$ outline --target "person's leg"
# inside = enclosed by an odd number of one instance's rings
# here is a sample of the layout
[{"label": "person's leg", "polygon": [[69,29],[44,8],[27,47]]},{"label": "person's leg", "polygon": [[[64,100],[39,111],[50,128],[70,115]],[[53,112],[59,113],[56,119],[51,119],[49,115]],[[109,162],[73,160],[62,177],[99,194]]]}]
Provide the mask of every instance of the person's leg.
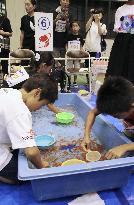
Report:
[{"label": "person's leg", "polygon": [[67,63],[66,67],[67,71],[71,73],[74,72],[74,67],[73,69],[74,64],[73,66],[73,60],[69,59],[67,59]]},{"label": "person's leg", "polygon": [[[1,63],[3,75],[8,74],[8,60],[1,60]],[[9,58],[9,50],[7,49],[2,49],[0,53],[0,58]]]},{"label": "person's leg", "polygon": [[65,90],[66,82],[66,78],[65,71],[61,69],[60,71],[61,75],[60,74],[60,79],[59,84],[60,82],[61,93],[67,92]]},{"label": "person's leg", "polygon": [[[74,60],[74,72],[79,72],[80,68],[80,60]],[[73,84],[75,88],[78,88],[77,81],[77,75],[74,75],[74,80]]]},{"label": "person's leg", "polygon": [[80,68],[80,60],[74,60],[74,72],[79,72]]},{"label": "person's leg", "polygon": [[[96,57],[96,52],[90,52],[90,57]],[[87,74],[86,73],[87,83],[89,86],[89,75]],[[88,61],[88,67],[89,67],[89,63],[90,63],[90,68],[91,66],[91,59],[90,62],[89,61],[90,60],[86,60]]]},{"label": "person's leg", "polygon": [[67,89],[69,91],[71,87],[71,76],[68,76],[68,80]]},{"label": "person's leg", "polygon": [[19,181],[17,176],[18,174],[18,150],[14,150],[16,151],[13,151],[12,155],[13,153],[13,155],[10,161],[0,172],[0,181],[6,183],[13,184],[17,184],[22,182],[20,181]]},{"label": "person's leg", "polygon": [[[60,48],[60,56],[61,58],[65,58],[65,54],[66,52],[65,48]],[[65,67],[65,60],[60,61],[61,64],[64,69]]]},{"label": "person's leg", "polygon": [[[55,48],[54,46],[53,51],[53,57],[55,58],[59,58],[60,56],[60,52],[59,48]],[[59,65],[58,60],[55,60],[55,67],[59,67]]]},{"label": "person's leg", "polygon": [[76,88],[78,88],[77,81],[77,75],[74,75],[74,79],[73,86]]},{"label": "person's leg", "polygon": [[128,52],[129,38],[129,34],[122,33],[118,33],[114,41],[111,51],[108,63],[108,69],[107,67],[105,78],[107,78],[109,76],[121,76],[125,77],[128,68],[126,68],[126,62],[128,59]]}]

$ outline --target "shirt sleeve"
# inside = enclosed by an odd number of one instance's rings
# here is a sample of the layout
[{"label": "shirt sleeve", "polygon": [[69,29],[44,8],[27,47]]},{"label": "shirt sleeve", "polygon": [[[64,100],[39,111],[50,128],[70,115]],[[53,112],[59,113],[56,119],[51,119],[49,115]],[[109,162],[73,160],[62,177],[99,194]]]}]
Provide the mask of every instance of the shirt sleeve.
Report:
[{"label": "shirt sleeve", "polygon": [[24,31],[24,27],[25,21],[24,17],[25,19],[24,15],[21,19],[21,23],[20,30],[23,31]]},{"label": "shirt sleeve", "polygon": [[120,24],[121,26],[120,17],[120,12],[117,10],[115,14],[115,19],[114,30],[115,32],[119,32]]},{"label": "shirt sleeve", "polygon": [[5,18],[3,21],[2,26],[4,31],[7,32],[12,33],[12,30],[10,22],[8,18]]},{"label": "shirt sleeve", "polygon": [[34,138],[34,133],[32,129],[32,119],[30,114],[24,113],[26,114],[21,114],[19,115],[14,119],[8,123],[7,128],[7,132],[9,137],[11,141],[12,148],[14,149],[25,148],[37,146],[36,145]]}]

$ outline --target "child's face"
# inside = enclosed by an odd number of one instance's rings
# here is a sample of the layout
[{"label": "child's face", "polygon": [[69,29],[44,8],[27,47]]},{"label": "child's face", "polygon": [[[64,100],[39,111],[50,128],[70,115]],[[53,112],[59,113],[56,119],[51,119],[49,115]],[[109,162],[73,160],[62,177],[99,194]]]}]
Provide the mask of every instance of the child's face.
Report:
[{"label": "child's face", "polygon": [[74,34],[78,34],[78,33],[80,29],[79,25],[77,24],[79,23],[73,23],[72,26],[72,31]]},{"label": "child's face", "polygon": [[34,11],[35,9],[35,5],[32,4],[30,0],[25,0],[25,9],[28,14]]},{"label": "child's face", "polygon": [[60,4],[62,8],[67,7],[69,7],[69,2],[70,4],[69,0],[61,0],[60,3]]},{"label": "child's face", "polygon": [[38,110],[43,106],[48,104],[49,103],[48,100],[45,99],[41,100],[40,101],[40,97],[41,89],[39,88],[37,89],[35,89],[28,93],[27,97],[25,101],[26,106],[27,106],[30,111],[34,111]]}]

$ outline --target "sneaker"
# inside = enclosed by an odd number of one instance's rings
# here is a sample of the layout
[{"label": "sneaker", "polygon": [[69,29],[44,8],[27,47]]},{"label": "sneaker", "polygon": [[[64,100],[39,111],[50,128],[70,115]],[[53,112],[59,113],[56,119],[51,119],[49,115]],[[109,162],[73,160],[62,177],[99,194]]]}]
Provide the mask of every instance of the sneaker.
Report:
[{"label": "sneaker", "polygon": [[78,86],[76,82],[74,82],[73,85],[75,88],[78,88]]},{"label": "sneaker", "polygon": [[67,91],[63,89],[62,88],[60,92],[62,93],[66,93]]},{"label": "sneaker", "polygon": [[71,90],[67,90],[67,93],[71,93]]}]

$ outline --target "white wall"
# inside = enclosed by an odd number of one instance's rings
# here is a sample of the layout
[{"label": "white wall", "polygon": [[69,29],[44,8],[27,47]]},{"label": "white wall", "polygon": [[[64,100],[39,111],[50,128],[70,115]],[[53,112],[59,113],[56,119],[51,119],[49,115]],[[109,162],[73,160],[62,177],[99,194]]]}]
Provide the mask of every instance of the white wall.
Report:
[{"label": "white wall", "polygon": [[20,24],[21,18],[25,13],[24,0],[6,0],[7,17],[8,17],[11,23],[11,26],[13,31],[13,35],[11,39],[11,50],[18,49],[16,48],[20,47]]}]

